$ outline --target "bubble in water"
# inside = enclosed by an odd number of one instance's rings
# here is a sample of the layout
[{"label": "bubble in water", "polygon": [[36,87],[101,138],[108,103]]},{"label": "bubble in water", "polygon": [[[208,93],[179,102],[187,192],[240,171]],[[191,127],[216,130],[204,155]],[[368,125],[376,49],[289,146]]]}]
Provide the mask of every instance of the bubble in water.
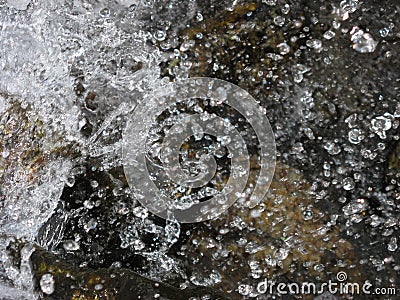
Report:
[{"label": "bubble in water", "polygon": [[52,274],[47,273],[42,276],[40,280],[40,285],[42,292],[49,295],[53,293],[55,289],[55,282],[54,278]]}]

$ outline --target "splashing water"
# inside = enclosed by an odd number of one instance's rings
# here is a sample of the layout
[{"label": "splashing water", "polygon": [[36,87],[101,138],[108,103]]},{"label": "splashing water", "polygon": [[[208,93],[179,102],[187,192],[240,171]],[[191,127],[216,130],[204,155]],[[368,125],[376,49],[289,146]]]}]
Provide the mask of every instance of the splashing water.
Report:
[{"label": "splashing water", "polygon": [[[398,134],[400,113],[397,65],[398,12],[353,0],[325,2],[266,1],[156,1],[120,0],[116,1],[8,0],[0,3],[0,299],[33,299],[43,296],[58,297],[63,281],[49,268],[33,278],[30,259],[38,246],[58,255],[58,260],[71,259],[82,269],[130,269],[158,281],[178,282],[177,287],[219,285],[233,298],[261,296],[256,286],[265,279],[297,281],[328,280],[330,275],[347,268],[350,276],[361,278],[367,273],[376,284],[397,285],[399,265],[399,189]],[[251,182],[235,196],[239,198],[229,212],[221,213],[219,219],[190,226],[175,219],[161,220],[140,204],[142,199],[133,197],[123,171],[124,130],[136,108],[148,106],[152,113],[161,108],[152,97],[157,90],[161,98],[169,93],[170,82],[198,76],[216,77],[246,89],[263,107],[262,114],[269,116],[277,143],[278,171],[265,199],[248,199],[257,182]],[[189,99],[168,107],[151,126],[147,139],[137,139],[133,146],[143,146],[149,174],[166,197],[177,196],[169,204],[180,209],[187,209],[215,196],[226,187],[230,176],[245,174],[242,167],[230,169],[231,157],[229,146],[235,143],[234,128],[241,132],[250,156],[252,172],[257,173],[260,166],[260,149],[254,131],[237,112],[225,108],[222,101],[206,99]],[[216,174],[205,187],[172,184],[157,172],[165,162],[171,174],[180,166],[179,184],[206,177],[211,156],[216,163]],[[201,114],[202,118],[189,122],[194,135],[183,140],[176,137],[181,125],[187,123],[188,113]],[[216,127],[224,132],[215,138],[201,126],[222,113]],[[98,281],[87,292],[109,293],[107,282]],[[160,141],[166,136],[176,138],[181,147],[165,147]],[[218,97],[231,98],[226,90],[220,88]],[[216,196],[216,202],[223,205],[226,198]],[[168,150],[177,155],[169,162]]]},{"label": "splashing water", "polygon": [[[135,103],[135,96],[149,89],[159,76],[159,63],[162,58],[156,49],[145,44],[148,34],[139,29],[140,25],[133,7],[134,3],[98,3],[66,1],[24,1],[10,0],[0,6],[0,58],[0,83],[0,128],[2,132],[0,147],[0,198],[2,202],[0,213],[0,235],[10,235],[30,241],[35,239],[41,227],[51,216],[58,204],[64,185],[74,186],[74,177],[79,173],[72,169],[85,155],[105,157],[107,153],[118,152],[118,144],[105,144],[101,137],[112,122],[126,107],[116,109],[123,101],[133,107]],[[24,270],[14,270],[19,277],[7,272],[4,277],[9,279],[8,285],[31,290],[30,279],[23,274]],[[98,108],[89,99],[81,100],[76,97],[86,89],[101,94]],[[59,241],[57,235],[64,226],[58,226],[55,233],[48,233],[41,244],[55,246]],[[50,294],[50,279],[43,278],[40,282],[44,293]],[[65,248],[72,251],[78,248],[75,241],[64,241]],[[114,114],[108,117],[101,127],[94,120],[103,118],[115,109]],[[92,126],[93,135],[87,138],[83,132],[88,125]],[[1,261],[1,267],[7,271],[10,267],[5,256]],[[12,294],[13,288],[8,289],[2,285],[1,295]],[[88,108],[93,114],[83,114],[83,108]],[[9,243],[2,240],[0,246],[7,247]],[[109,158],[109,168],[115,161],[115,155],[113,160]],[[66,218],[60,220],[65,223]]]}]

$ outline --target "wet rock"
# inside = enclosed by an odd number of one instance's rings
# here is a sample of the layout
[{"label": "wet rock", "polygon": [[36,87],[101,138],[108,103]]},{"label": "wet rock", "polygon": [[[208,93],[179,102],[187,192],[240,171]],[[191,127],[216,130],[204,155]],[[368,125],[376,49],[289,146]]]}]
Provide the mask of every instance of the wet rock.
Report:
[{"label": "wet rock", "polygon": [[336,280],[336,274],[340,271],[346,271],[350,281],[362,283],[367,279],[364,267],[358,265],[359,258],[356,250],[350,241],[340,236],[340,227],[337,221],[337,215],[330,216],[317,208],[314,200],[315,194],[310,186],[298,171],[278,163],[274,180],[264,201],[252,209],[236,204],[222,217],[198,228],[192,236],[187,245],[188,261],[191,266],[200,273],[200,278],[207,278],[213,271],[220,275],[220,285],[225,291],[229,291],[239,299],[241,292],[238,285],[248,285],[252,295],[257,295],[257,285],[264,279],[279,282],[310,282],[319,283]]},{"label": "wet rock", "polygon": [[[232,6],[210,2],[208,7],[199,8],[202,19],[193,18],[187,28],[181,30],[178,45],[164,51],[174,51],[174,57],[165,63],[163,75],[178,79],[187,76],[207,76],[227,80],[246,89],[267,109],[267,114],[275,134],[279,159],[284,163],[299,170],[307,181],[311,183],[315,194],[312,206],[328,218],[336,218],[336,234],[345,238],[364,266],[368,265],[367,272],[377,285],[391,285],[399,280],[395,274],[400,259],[392,257],[392,234],[396,236],[399,227],[392,223],[397,221],[398,207],[393,200],[395,194],[386,189],[385,177],[390,150],[398,138],[398,84],[392,80],[398,77],[399,61],[393,58],[393,53],[399,53],[398,30],[389,30],[391,20],[398,19],[395,0],[387,2],[387,7],[383,8],[375,1],[352,6],[336,3],[322,3],[315,1],[288,2],[289,9],[282,3],[274,1],[256,2],[240,1]],[[364,33],[357,39],[351,37],[356,33],[350,30],[356,27]],[[383,261],[391,261],[387,266]],[[355,267],[360,265],[354,260]]]},{"label": "wet rock", "polygon": [[[0,236],[0,247],[6,246],[1,254],[13,259],[3,261],[1,267],[14,268],[13,276],[19,276],[22,283],[25,276],[29,277],[33,276],[34,286],[19,286],[23,291],[14,293],[20,294],[21,299],[33,299],[35,293],[39,299],[115,299],[122,300],[135,298],[136,299],[193,299],[190,297],[208,297],[212,299],[228,299],[226,295],[211,288],[197,288],[189,283],[176,287],[144,277],[130,270],[122,268],[103,268],[93,269],[86,267],[80,267],[68,260],[61,259],[56,253],[48,251],[36,245],[10,237]],[[12,288],[1,294],[3,299]]]},{"label": "wet rock", "polygon": [[0,220],[1,227],[0,231],[4,233],[11,229],[18,237],[32,238],[37,232],[42,223],[49,218],[48,212],[55,208],[64,184],[64,178],[70,167],[70,159],[79,155],[79,147],[74,141],[65,139],[65,131],[56,129],[50,122],[43,120],[36,110],[27,103],[8,95],[0,95],[2,103],[0,113],[0,201],[1,205]]},{"label": "wet rock", "polygon": [[61,260],[55,255],[42,249],[38,248],[33,252],[31,259],[33,271],[36,284],[36,290],[41,292],[41,299],[114,299],[122,300],[127,299],[152,299],[156,298],[165,299],[188,299],[192,297],[209,297],[212,299],[229,299],[225,296],[212,289],[201,289],[188,285],[184,288],[175,287],[143,277],[138,274],[127,269],[109,269],[101,268],[97,269],[83,268],[76,267],[67,260]]}]

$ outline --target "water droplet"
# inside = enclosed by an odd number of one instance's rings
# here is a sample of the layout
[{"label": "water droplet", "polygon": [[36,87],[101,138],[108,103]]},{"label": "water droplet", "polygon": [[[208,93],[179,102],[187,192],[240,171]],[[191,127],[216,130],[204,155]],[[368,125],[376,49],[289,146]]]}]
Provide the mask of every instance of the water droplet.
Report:
[{"label": "water droplet", "polygon": [[95,205],[95,203],[93,201],[89,200],[85,200],[84,203],[84,207],[88,209],[92,209]]},{"label": "water droplet", "polygon": [[96,188],[100,185],[99,184],[96,180],[92,180],[90,183],[92,187],[92,188]]},{"label": "water droplet", "polygon": [[314,140],[315,138],[314,134],[311,128],[304,128],[304,132],[306,135],[310,140]]},{"label": "water droplet", "polygon": [[391,119],[384,116],[378,116],[371,121],[371,127],[372,131],[376,133],[381,139],[385,139],[386,137],[386,131],[390,129],[392,127],[392,123]]},{"label": "water droplet", "polygon": [[16,133],[19,129],[21,125],[17,118],[18,117],[11,116],[8,120],[5,125],[6,130],[10,132],[11,133]]},{"label": "water droplet", "polygon": [[396,237],[392,237],[390,240],[389,245],[388,243],[387,249],[392,252],[396,251],[398,248],[397,242],[397,238]]},{"label": "water droplet", "polygon": [[2,156],[3,158],[7,158],[9,156],[9,152],[6,148],[4,151],[3,149]]},{"label": "water droplet", "polygon": [[99,13],[102,17],[109,17],[110,13],[110,12],[109,8],[104,8],[100,10]]},{"label": "water droplet", "polygon": [[132,212],[133,212],[134,215],[139,218],[146,219],[148,216],[148,210],[146,208],[139,206],[137,207],[135,207]]},{"label": "water droplet", "polygon": [[130,12],[134,12],[137,8],[137,4],[133,4],[129,6],[129,10]]},{"label": "water droplet", "polygon": [[333,28],[335,29],[339,29],[341,25],[341,23],[336,20],[333,20],[332,23]]},{"label": "water droplet", "polygon": [[154,37],[157,41],[161,41],[165,40],[166,36],[166,32],[161,30],[159,30],[154,33]]},{"label": "water droplet", "polygon": [[251,254],[252,254],[256,253],[265,249],[265,247],[259,245],[255,242],[254,241],[250,241],[250,242],[246,244],[245,248],[245,252]]},{"label": "water droplet", "polygon": [[346,177],[343,181],[343,189],[349,191],[353,189],[354,189],[355,185],[354,180],[352,178],[348,177]]},{"label": "water droplet", "polygon": [[87,232],[91,230],[96,228],[97,224],[97,223],[96,219],[93,218],[89,220],[84,226],[85,231]]},{"label": "water droplet", "polygon": [[151,0],[142,0],[141,3],[144,7],[153,7],[154,3],[153,2],[155,1]]},{"label": "water droplet", "polygon": [[188,50],[190,47],[194,46],[194,40],[190,40],[190,41],[183,42],[180,47],[179,50],[180,52],[184,52]]},{"label": "water droplet", "polygon": [[390,31],[390,29],[385,27],[385,28],[380,29],[379,32],[382,38],[383,37],[387,37]]},{"label": "water droplet", "polygon": [[68,185],[66,186],[73,187],[75,183],[75,178],[74,176],[70,176],[66,178],[65,183]]},{"label": "water droplet", "polygon": [[288,14],[290,10],[290,6],[289,4],[285,4],[281,9],[282,13],[284,14]]},{"label": "water droplet", "polygon": [[96,288],[94,289],[98,291],[103,289],[103,285],[101,284],[97,284],[93,287]]},{"label": "water droplet", "polygon": [[279,261],[285,260],[287,258],[289,254],[289,250],[285,248],[280,248],[275,254],[275,259]]},{"label": "water droplet", "polygon": [[330,30],[329,30],[327,31],[323,34],[323,36],[324,38],[328,40],[329,40],[335,37],[336,34],[334,34],[336,33]]},{"label": "water droplet", "polygon": [[348,139],[351,143],[355,144],[359,144],[364,138],[363,132],[361,130],[357,129],[352,129],[348,134]]},{"label": "water droplet", "polygon": [[322,46],[322,42],[318,39],[310,39],[309,41],[308,39],[306,43],[307,47],[312,48],[317,50],[321,48]]},{"label": "water droplet", "polygon": [[357,114],[353,114],[351,115],[345,119],[345,123],[347,123],[349,127],[350,128],[354,128],[357,124],[358,115]]},{"label": "water droplet", "polygon": [[319,264],[314,266],[314,270],[318,272],[322,272],[325,268],[326,267],[322,264]]},{"label": "water droplet", "polygon": [[262,0],[262,3],[264,3],[271,6],[275,6],[277,1],[278,0]]},{"label": "water droplet", "polygon": [[196,20],[199,22],[203,21],[203,15],[201,13],[197,13],[196,16]]},{"label": "water droplet", "polygon": [[249,295],[252,291],[252,287],[250,285],[244,284],[242,284],[238,286],[238,293],[244,296],[245,296]]},{"label": "water droplet", "polygon": [[353,46],[352,46],[355,51],[362,53],[369,53],[374,52],[378,43],[373,38],[370,33],[366,33],[358,27],[356,26],[354,27],[353,27],[350,33],[351,35],[351,41],[353,42]]},{"label": "water droplet", "polygon": [[341,150],[340,146],[333,142],[327,142],[324,147],[328,152],[329,154],[334,155],[338,154],[342,151]]},{"label": "water droplet", "polygon": [[47,274],[42,275],[41,279],[40,280],[40,285],[42,292],[49,295],[53,293],[55,289],[55,282],[54,278],[52,274],[47,273]]},{"label": "water droplet", "polygon": [[221,101],[225,101],[227,97],[227,90],[225,88],[221,87],[218,87],[216,91],[218,95],[217,98],[217,99]]},{"label": "water droplet", "polygon": [[285,22],[285,18],[281,16],[276,16],[273,21],[274,21],[274,24],[281,27],[283,26]]},{"label": "water droplet", "polygon": [[281,55],[285,55],[289,53],[290,51],[290,46],[285,42],[283,42],[279,44],[278,43],[277,47],[279,51],[279,52]]},{"label": "water droplet", "polygon": [[342,209],[345,215],[345,216],[349,216],[363,212],[367,207],[367,205],[365,199],[361,198],[354,201],[352,201],[348,204],[343,207]]},{"label": "water droplet", "polygon": [[348,13],[352,13],[356,11],[358,7],[358,0],[344,0],[340,2],[340,8],[344,11]]},{"label": "water droplet", "polygon": [[313,214],[312,210],[307,210],[303,212],[303,216],[304,220],[311,220],[313,218]]},{"label": "water droplet", "polygon": [[67,240],[63,242],[63,248],[67,251],[75,251],[80,249],[80,247],[78,243],[76,241],[72,240]]},{"label": "water droplet", "polygon": [[226,135],[226,136],[219,137],[218,139],[221,143],[222,146],[224,146],[228,145],[231,141],[231,140],[230,136]]}]

